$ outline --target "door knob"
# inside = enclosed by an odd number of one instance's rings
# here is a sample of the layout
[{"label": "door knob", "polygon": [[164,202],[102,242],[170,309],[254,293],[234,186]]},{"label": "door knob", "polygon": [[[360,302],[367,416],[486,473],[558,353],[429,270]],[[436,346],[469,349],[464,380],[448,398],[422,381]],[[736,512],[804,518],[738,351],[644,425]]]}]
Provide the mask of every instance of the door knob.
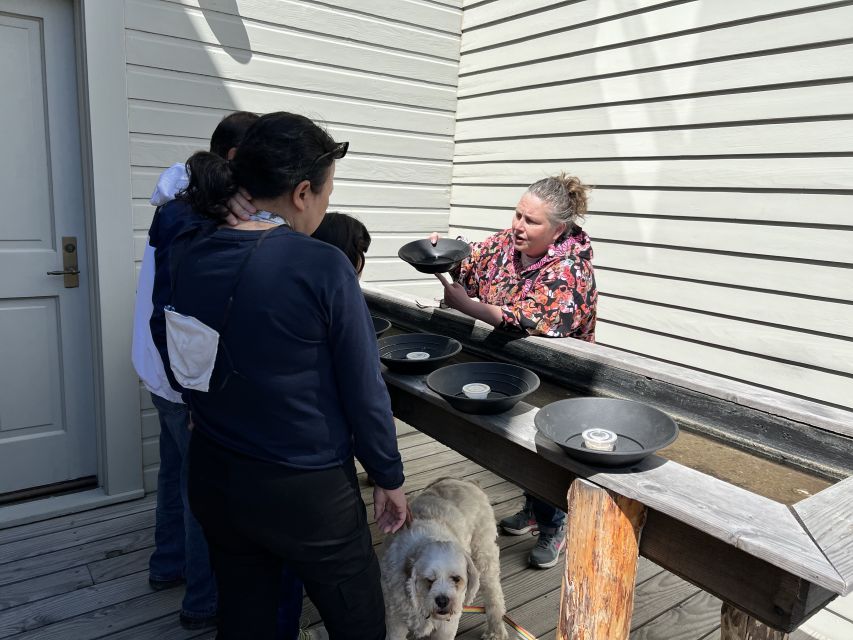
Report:
[{"label": "door knob", "polygon": [[65,288],[75,288],[79,286],[79,274],[77,254],[77,237],[62,237],[62,244],[63,264],[64,270],[48,271],[46,275],[60,275],[64,276],[64,284]]}]

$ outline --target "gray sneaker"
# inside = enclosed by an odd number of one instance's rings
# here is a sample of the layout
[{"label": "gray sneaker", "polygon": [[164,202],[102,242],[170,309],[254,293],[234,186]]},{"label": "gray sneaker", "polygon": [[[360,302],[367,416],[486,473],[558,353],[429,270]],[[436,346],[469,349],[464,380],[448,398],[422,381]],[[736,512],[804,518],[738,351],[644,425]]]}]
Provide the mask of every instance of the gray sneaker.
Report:
[{"label": "gray sneaker", "polygon": [[529,561],[531,566],[535,568],[544,569],[552,567],[556,565],[560,555],[565,546],[566,527],[563,525],[558,528],[541,529],[537,543],[530,555]]},{"label": "gray sneaker", "polygon": [[507,533],[511,535],[522,535],[539,529],[531,508],[526,504],[523,509],[515,514],[502,519],[499,524],[502,529]]}]

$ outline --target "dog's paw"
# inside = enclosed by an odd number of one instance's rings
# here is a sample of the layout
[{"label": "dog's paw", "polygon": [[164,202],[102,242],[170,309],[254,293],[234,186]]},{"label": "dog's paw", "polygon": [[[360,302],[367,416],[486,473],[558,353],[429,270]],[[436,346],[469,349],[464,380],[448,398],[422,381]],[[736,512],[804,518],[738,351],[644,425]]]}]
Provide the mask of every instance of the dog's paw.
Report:
[{"label": "dog's paw", "polygon": [[488,630],[481,636],[482,640],[508,640],[508,634],[505,628],[501,627],[500,629],[496,630]]}]

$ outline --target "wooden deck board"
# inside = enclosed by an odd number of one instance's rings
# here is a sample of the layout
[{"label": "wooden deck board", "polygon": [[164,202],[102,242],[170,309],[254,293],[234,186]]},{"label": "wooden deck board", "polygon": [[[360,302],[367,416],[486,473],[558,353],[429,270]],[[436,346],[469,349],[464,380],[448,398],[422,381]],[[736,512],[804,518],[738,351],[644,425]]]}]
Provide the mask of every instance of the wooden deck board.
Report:
[{"label": "wooden deck board", "polygon": [[[183,590],[152,592],[147,584],[147,562],[153,547],[154,498],[150,496],[136,501],[0,531],[0,638],[19,640],[212,640],[215,634],[210,630],[186,632],[176,622]],[[641,557],[638,569],[632,640],[713,640],[718,637],[720,601]],[[502,581],[511,616],[541,638],[553,638],[559,603],[561,572],[558,568],[542,571],[528,568],[527,557],[536,539],[532,536],[501,536],[497,539],[501,550]],[[521,490],[499,476],[409,428],[398,426],[401,454],[406,463],[407,491],[416,492],[442,476],[464,477],[478,482],[490,498],[497,518],[513,513],[521,506]],[[853,636],[853,623],[843,617],[853,609],[853,601],[838,600],[831,611],[825,611],[809,621],[808,628],[793,635],[791,640],[844,640]],[[478,638],[482,630],[483,616],[464,614],[459,638]],[[325,637],[317,611],[307,598],[303,619],[317,639]],[[372,491],[363,475],[359,478],[372,522]],[[378,553],[382,552],[381,535],[373,534]]]}]

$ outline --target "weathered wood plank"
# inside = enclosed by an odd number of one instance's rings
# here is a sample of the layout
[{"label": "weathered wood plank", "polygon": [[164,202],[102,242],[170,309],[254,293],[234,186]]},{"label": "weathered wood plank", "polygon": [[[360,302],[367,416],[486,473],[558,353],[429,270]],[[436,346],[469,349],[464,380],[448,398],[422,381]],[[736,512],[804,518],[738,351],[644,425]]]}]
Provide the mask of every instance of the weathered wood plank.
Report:
[{"label": "weathered wood plank", "polygon": [[[178,622],[178,612],[180,608],[180,601],[177,607],[169,606],[173,602],[166,602],[148,603],[151,608],[156,607],[157,613],[163,613],[166,609],[170,610],[168,614],[156,619],[142,622],[136,626],[103,636],[102,640],[141,640],[145,639],[158,640],[188,640],[192,638],[197,638],[201,635],[199,631],[189,631],[182,628]],[[208,629],[201,634],[206,635],[212,631]]]},{"label": "weathered wood plank", "polygon": [[106,521],[87,524],[64,531],[57,531],[35,538],[19,540],[0,546],[0,565],[6,563],[105,539],[131,530],[144,528],[153,525],[154,515],[150,509],[141,512],[120,516]]},{"label": "weathered wood plank", "polygon": [[668,610],[631,633],[630,640],[695,640],[699,638],[706,638],[705,634],[710,633],[720,624],[719,615],[720,601],[713,596],[703,591],[699,591],[678,605]]},{"label": "weathered wood plank", "polygon": [[36,636],[42,639],[41,628],[54,623],[66,621],[71,618],[96,611],[105,607],[120,604],[151,593],[147,572],[140,572],[108,582],[84,588],[68,593],[43,599],[0,612],[0,638],[5,638],[16,634],[37,631]]},{"label": "weathered wood plank", "polygon": [[[177,617],[183,595],[182,589],[172,589],[134,597],[129,594],[127,598],[104,604],[76,617],[65,616],[52,623],[36,628],[16,636],[14,640],[87,640],[94,637],[101,638],[105,629],[116,633],[129,630],[124,639],[141,638],[137,631],[138,626],[168,614],[177,629],[169,633],[168,638],[187,638],[193,635],[179,632],[180,627]],[[155,636],[159,640],[162,636]]]},{"label": "weathered wood plank", "polygon": [[93,585],[93,580],[87,568],[83,566],[59,571],[45,575],[22,580],[12,584],[4,585],[0,591],[0,611],[16,607],[49,597]]},{"label": "weathered wood plank", "polygon": [[[632,631],[638,629],[694,595],[701,592],[699,588],[667,571],[663,570],[636,589],[634,597],[634,611],[631,623]],[[718,610],[718,606],[714,609]]]},{"label": "weathered wood plank", "polygon": [[845,582],[846,587],[842,595],[849,593],[853,590],[853,551],[850,546],[853,542],[853,476],[807,499],[795,504],[792,508],[822,551],[840,574]]},{"label": "weathered wood plank", "polygon": [[0,530],[0,546],[20,540],[31,539],[48,534],[81,527],[90,524],[103,522],[119,517],[153,510],[156,505],[156,493],[137,500],[115,504],[91,510]]}]

